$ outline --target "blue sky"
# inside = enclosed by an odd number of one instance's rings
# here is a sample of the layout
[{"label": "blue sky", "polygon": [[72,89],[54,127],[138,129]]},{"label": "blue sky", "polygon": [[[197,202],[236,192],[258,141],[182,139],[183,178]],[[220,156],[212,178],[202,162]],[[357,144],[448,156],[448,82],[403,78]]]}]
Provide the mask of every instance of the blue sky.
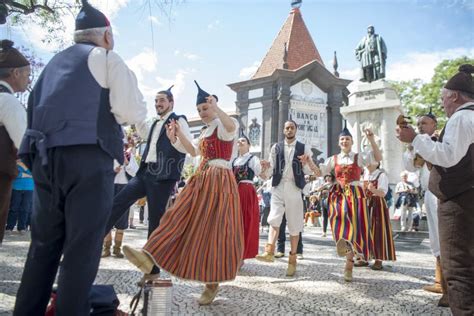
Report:
[{"label": "blue sky", "polygon": [[[175,83],[176,112],[183,113],[190,117],[196,116],[195,105],[196,90],[192,80],[197,79],[204,89],[219,96],[221,107],[230,110],[234,109],[235,94],[225,84],[248,79],[266,54],[278,32],[288,16],[291,8],[289,0],[241,0],[237,1],[223,0],[218,1],[188,0],[174,7],[170,19],[160,12],[157,7],[152,7],[152,16],[141,0],[90,0],[111,17],[116,37],[116,50],[136,73],[149,107],[149,115],[153,115],[153,100],[155,92]],[[397,80],[418,78],[429,80],[433,73],[433,69],[441,60],[466,55],[474,58],[474,0],[396,1],[332,1],[304,0],[301,9],[303,18],[328,69],[332,70],[332,52],[337,51],[341,77],[354,80],[359,66],[354,56],[354,48],[365,33],[369,24],[374,25],[376,32],[384,38],[388,48],[387,78]],[[52,46],[40,43],[43,30],[29,28],[27,36],[19,29],[2,26],[1,34],[31,48],[46,61],[51,57]],[[69,17],[64,17],[69,29],[73,29],[73,20]]]}]

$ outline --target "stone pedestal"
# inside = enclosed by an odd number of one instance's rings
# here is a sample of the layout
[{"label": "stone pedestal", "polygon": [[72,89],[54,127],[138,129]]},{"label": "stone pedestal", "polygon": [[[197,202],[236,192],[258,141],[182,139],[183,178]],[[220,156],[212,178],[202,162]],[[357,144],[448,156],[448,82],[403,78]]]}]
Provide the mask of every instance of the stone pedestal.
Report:
[{"label": "stone pedestal", "polygon": [[396,120],[399,115],[403,113],[401,103],[396,92],[389,83],[382,79],[371,83],[367,83],[358,81],[353,81],[348,87],[350,92],[348,106],[341,107],[340,111],[342,115],[347,121],[347,126],[353,136],[354,142],[353,151],[358,152],[370,150],[370,145],[363,132],[364,128],[371,128],[375,135],[376,140],[382,151],[383,156],[382,167],[387,172],[390,184],[394,184],[400,181],[400,173],[403,169],[402,155],[404,148],[403,144],[396,138]]}]

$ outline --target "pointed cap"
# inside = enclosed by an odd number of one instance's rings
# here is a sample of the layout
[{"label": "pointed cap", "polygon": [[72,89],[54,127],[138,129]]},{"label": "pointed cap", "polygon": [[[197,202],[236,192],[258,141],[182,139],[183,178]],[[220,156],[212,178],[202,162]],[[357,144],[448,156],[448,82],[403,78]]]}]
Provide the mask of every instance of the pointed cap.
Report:
[{"label": "pointed cap", "polygon": [[437,122],[437,118],[436,117],[432,112],[432,106],[430,106],[429,111],[427,114],[422,115],[422,116],[427,117],[431,119],[436,122]]},{"label": "pointed cap", "polygon": [[110,26],[110,23],[106,16],[100,11],[93,7],[91,5],[87,0],[82,0],[82,7],[79,13],[76,18],[75,25],[75,29],[76,31]]},{"label": "pointed cap", "polygon": [[0,40],[0,68],[18,68],[30,65],[30,62],[25,58],[23,54],[13,47],[14,42],[7,40]]},{"label": "pointed cap", "polygon": [[[207,103],[207,97],[211,96],[208,92],[204,91],[199,85],[195,79],[194,81],[198,89],[197,99],[196,102],[196,106],[203,103]],[[216,95],[212,95],[216,100],[217,101],[218,101],[218,97]]]},{"label": "pointed cap", "polygon": [[171,91],[171,90],[174,86],[175,85],[171,85],[167,90],[162,90],[157,93],[159,94],[163,94],[168,95],[166,96],[170,98],[173,99],[173,95]]},{"label": "pointed cap", "polygon": [[459,72],[449,79],[445,86],[446,89],[459,91],[464,92],[471,94],[474,94],[474,81],[472,75],[474,72],[474,65],[470,64],[464,64],[459,67]]},{"label": "pointed cap", "polygon": [[353,137],[349,130],[348,130],[347,126],[347,122],[345,119],[344,123],[344,127],[340,134],[339,133],[339,137],[348,136]]}]

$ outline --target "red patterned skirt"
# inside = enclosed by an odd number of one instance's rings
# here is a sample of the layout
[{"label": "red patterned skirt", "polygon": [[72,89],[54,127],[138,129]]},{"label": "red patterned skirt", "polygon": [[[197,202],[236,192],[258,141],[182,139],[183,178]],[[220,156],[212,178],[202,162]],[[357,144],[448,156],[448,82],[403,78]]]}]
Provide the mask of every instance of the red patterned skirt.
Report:
[{"label": "red patterned skirt", "polygon": [[336,244],[338,240],[343,239],[347,241],[351,244],[354,251],[366,260],[370,260],[373,249],[373,242],[370,229],[369,215],[367,201],[362,187],[358,186],[349,185],[342,187],[337,183],[333,188],[329,195],[329,218],[333,236]]},{"label": "red patterned skirt", "polygon": [[371,231],[374,243],[373,254],[375,259],[386,261],[386,260],[395,261],[396,259],[395,248],[393,240],[391,223],[390,220],[389,211],[384,197],[373,196],[368,199],[369,212],[371,216]]},{"label": "red patterned skirt", "polygon": [[178,196],[173,206],[165,212],[158,227],[152,234],[143,249],[153,257],[157,265],[171,274],[179,278],[207,283],[216,283],[235,279],[244,249],[244,241],[242,217],[237,185],[232,170],[213,166],[206,166],[192,176],[182,191]]},{"label": "red patterned skirt", "polygon": [[243,220],[245,245],[243,259],[255,258],[258,253],[259,241],[259,227],[260,215],[259,211],[258,200],[254,186],[250,183],[239,183],[238,187]]}]

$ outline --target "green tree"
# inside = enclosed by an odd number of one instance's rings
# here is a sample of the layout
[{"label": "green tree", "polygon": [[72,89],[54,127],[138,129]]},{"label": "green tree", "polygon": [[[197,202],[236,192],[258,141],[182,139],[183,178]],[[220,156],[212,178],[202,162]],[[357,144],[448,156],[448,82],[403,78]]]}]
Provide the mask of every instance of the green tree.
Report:
[{"label": "green tree", "polygon": [[398,93],[403,107],[408,116],[413,118],[428,113],[431,107],[432,111],[438,118],[441,128],[446,123],[446,116],[442,107],[441,100],[441,91],[447,80],[457,73],[459,66],[463,64],[474,64],[474,59],[466,56],[463,56],[459,58],[451,60],[445,60],[435,67],[435,72],[430,82],[424,83],[421,79],[417,79],[406,81],[396,81],[390,82]]}]

